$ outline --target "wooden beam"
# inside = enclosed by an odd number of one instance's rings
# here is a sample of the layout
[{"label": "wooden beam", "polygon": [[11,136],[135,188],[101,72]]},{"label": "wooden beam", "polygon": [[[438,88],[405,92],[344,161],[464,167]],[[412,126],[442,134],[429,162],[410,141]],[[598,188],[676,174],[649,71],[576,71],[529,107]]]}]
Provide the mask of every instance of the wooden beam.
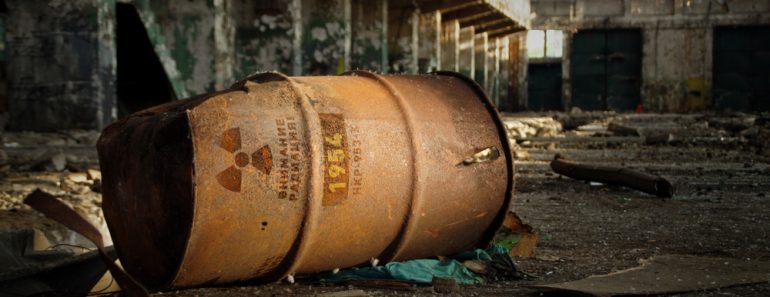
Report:
[{"label": "wooden beam", "polygon": [[506,17],[496,12],[492,11],[492,12],[481,17],[470,19],[462,20],[458,20],[460,21],[460,25],[461,27],[465,27],[473,25],[495,21],[501,19],[507,19]]},{"label": "wooden beam", "polygon": [[483,5],[476,5],[464,9],[458,10],[453,11],[442,14],[442,21],[446,22],[456,20],[463,21],[469,19],[478,18],[493,13],[490,7]]},{"label": "wooden beam", "polygon": [[515,26],[516,24],[512,21],[508,19],[501,19],[501,20],[484,24],[479,24],[481,25],[474,26],[476,30],[477,33],[488,32],[507,28],[511,26]]},{"label": "wooden beam", "polygon": [[512,34],[521,31],[525,30],[525,28],[521,26],[515,25],[514,26],[510,26],[505,28],[493,31],[488,31],[488,38],[495,38]]},{"label": "wooden beam", "polygon": [[480,0],[432,0],[430,1],[422,1],[418,3],[421,13],[428,13],[438,11],[442,13],[446,13],[478,5],[485,3]]}]

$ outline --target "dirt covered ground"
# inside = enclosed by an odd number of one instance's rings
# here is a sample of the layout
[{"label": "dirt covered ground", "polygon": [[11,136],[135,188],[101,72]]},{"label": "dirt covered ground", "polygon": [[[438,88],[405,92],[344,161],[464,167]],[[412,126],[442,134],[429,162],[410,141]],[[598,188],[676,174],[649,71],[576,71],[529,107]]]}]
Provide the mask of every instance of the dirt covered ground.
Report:
[{"label": "dirt covered ground", "polygon": [[[519,270],[529,275],[529,279],[496,281],[482,286],[462,287],[449,295],[474,296],[541,296],[542,291],[523,287],[529,284],[569,281],[639,266],[639,261],[656,255],[675,254],[721,257],[770,262],[770,145],[770,127],[764,115],[626,115],[574,112],[554,114],[517,114],[505,116],[516,157],[516,182],[513,209],[524,221],[535,228],[540,238],[533,258],[514,259]],[[29,145],[17,135],[4,134],[4,177],[0,185],[0,226],[11,229],[16,222],[34,222],[43,228],[55,226],[19,203],[19,199],[40,184],[101,224],[99,182],[85,171],[96,166],[91,137],[67,137],[71,142]],[[155,293],[159,296],[241,296],[264,295],[349,296],[404,296],[437,294],[431,286],[414,286],[398,290],[380,287],[340,286],[324,285],[299,278],[295,284],[239,285]],[[676,188],[673,198],[661,198],[622,187],[594,185],[560,176],[550,169],[549,163],[557,153],[572,160],[599,165],[623,166],[666,177]],[[677,294],[679,296],[770,296],[770,283]],[[28,150],[45,150],[54,147],[53,153],[30,154]],[[59,153],[64,154],[65,163],[62,167]],[[84,174],[63,173],[57,169]]]}]

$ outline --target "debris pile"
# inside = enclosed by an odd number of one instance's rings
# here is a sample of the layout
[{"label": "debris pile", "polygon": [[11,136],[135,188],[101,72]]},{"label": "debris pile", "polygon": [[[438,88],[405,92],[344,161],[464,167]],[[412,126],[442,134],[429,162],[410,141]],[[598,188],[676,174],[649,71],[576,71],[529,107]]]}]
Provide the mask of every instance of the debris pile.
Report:
[{"label": "debris pile", "polygon": [[512,139],[525,139],[535,137],[555,137],[561,134],[562,130],[562,124],[550,117],[504,117],[503,120],[505,126],[508,131],[508,137]]},{"label": "debris pile", "polygon": [[53,133],[21,132],[6,132],[2,134],[2,150],[0,150],[0,172],[17,171],[56,171],[85,172],[88,168],[97,166],[98,162],[94,146],[100,134],[95,131],[72,130]]}]

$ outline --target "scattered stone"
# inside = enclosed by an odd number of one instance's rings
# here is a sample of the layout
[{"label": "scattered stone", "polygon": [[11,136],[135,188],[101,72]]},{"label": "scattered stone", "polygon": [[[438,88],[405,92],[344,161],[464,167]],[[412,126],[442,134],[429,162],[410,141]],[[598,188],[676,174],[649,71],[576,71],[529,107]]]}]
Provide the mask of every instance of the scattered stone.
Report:
[{"label": "scattered stone", "polygon": [[645,144],[650,145],[663,144],[667,144],[674,140],[674,138],[673,134],[665,131],[651,131],[644,137],[645,141]]},{"label": "scattered stone", "polygon": [[92,181],[101,180],[101,172],[98,170],[89,168],[89,169],[86,170],[87,179]]},{"label": "scattered stone", "polygon": [[447,294],[456,291],[459,287],[455,280],[451,278],[445,278],[433,276],[432,281],[433,288],[436,293]]},{"label": "scattered stone", "polygon": [[55,154],[50,158],[50,165],[51,167],[46,166],[46,169],[48,169],[48,171],[63,171],[66,167],[67,163],[67,159],[66,155],[61,152],[59,152]]},{"label": "scattered stone", "polygon": [[623,124],[612,122],[608,125],[607,130],[613,133],[614,135],[619,136],[639,136],[639,132],[637,128]]},{"label": "scattered stone", "polygon": [[359,297],[370,296],[369,294],[362,290],[347,290],[343,291],[329,292],[316,295],[316,296],[323,297]]},{"label": "scattered stone", "polygon": [[513,152],[515,160],[529,160],[530,158],[529,152],[525,150],[516,150]]},{"label": "scattered stone", "polygon": [[508,131],[509,137],[516,139],[522,139],[534,137],[554,137],[561,134],[562,124],[550,117],[506,117],[502,119]]},{"label": "scattered stone", "polygon": [[66,179],[73,182],[78,183],[89,183],[89,180],[93,180],[89,178],[88,177],[86,173],[70,173],[66,175]]}]

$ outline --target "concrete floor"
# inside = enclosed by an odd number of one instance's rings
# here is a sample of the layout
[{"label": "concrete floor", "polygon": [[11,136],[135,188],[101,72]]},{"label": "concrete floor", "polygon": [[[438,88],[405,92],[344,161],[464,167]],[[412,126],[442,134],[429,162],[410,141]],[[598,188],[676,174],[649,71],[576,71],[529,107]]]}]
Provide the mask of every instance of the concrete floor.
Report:
[{"label": "concrete floor", "polygon": [[[566,131],[542,132],[543,124],[535,124],[533,135],[512,134],[516,156],[516,183],[513,210],[539,232],[540,240],[533,258],[516,260],[519,270],[531,275],[534,279],[500,281],[477,287],[464,287],[452,295],[473,296],[515,295],[539,296],[542,291],[521,287],[528,284],[568,281],[638,266],[640,260],[656,255],[673,254],[723,257],[770,262],[770,158],[762,141],[746,133],[747,129],[768,129],[760,121],[741,126],[746,115],[723,117],[714,115],[698,116],[665,115],[644,117],[592,114],[587,121],[595,126]],[[12,166],[0,184],[2,228],[11,228],[14,220],[42,220],[31,210],[15,201],[41,183],[59,195],[97,220],[100,196],[92,190],[95,183],[72,176],[49,171],[18,170],[24,155],[22,149],[6,149]],[[555,174],[548,165],[555,153],[580,162],[627,167],[663,176],[677,188],[673,198],[665,199],[621,187],[592,185]],[[415,287],[405,290],[322,285],[305,281],[294,284],[285,283],[259,286],[245,284],[228,287],[196,289],[162,293],[178,296],[314,295],[345,291],[350,295],[434,295],[432,287]],[[601,129],[611,120],[637,127],[663,127],[673,135],[670,142],[652,145],[644,144],[644,136],[616,136]],[[678,296],[770,296],[770,283],[685,293]],[[88,143],[76,143],[56,148],[68,154],[72,168],[96,166]],[[587,115],[562,115],[553,116],[565,123]],[[43,164],[34,168],[50,170]],[[9,136],[4,135],[6,146]]]}]

